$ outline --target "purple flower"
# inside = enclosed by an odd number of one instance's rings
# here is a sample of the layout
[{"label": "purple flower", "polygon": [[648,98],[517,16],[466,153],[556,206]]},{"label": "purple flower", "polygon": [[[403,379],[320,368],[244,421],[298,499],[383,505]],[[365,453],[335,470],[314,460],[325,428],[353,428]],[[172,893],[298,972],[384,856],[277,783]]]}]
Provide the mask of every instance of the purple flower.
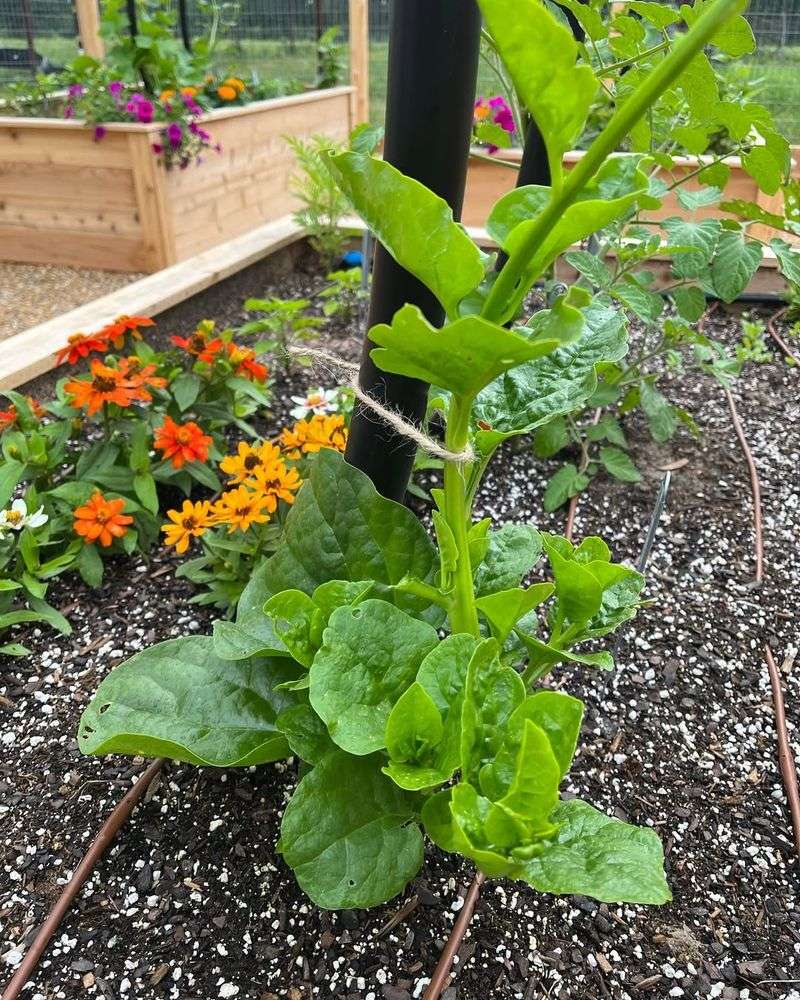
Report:
[{"label": "purple flower", "polygon": [[108,92],[116,101],[119,99],[123,89],[123,85],[122,81],[113,81],[108,84]]},{"label": "purple flower", "polygon": [[191,114],[198,115],[202,113],[202,109],[190,94],[182,93],[181,97],[186,108]]},{"label": "purple flower", "polygon": [[106,127],[100,124],[95,126],[93,138],[95,142],[101,141],[107,133]]},{"label": "purple flower", "polygon": [[79,84],[72,84],[68,86],[67,91],[70,98],[76,98],[81,97],[84,93],[84,89],[83,85]]},{"label": "purple flower", "polygon": [[135,103],[135,113],[139,123],[148,124],[153,121],[154,113],[154,106],[150,101],[142,99]]},{"label": "purple flower", "polygon": [[75,112],[74,106],[69,103],[65,105],[64,112],[64,119],[73,119]]},{"label": "purple flower", "polygon": [[515,133],[516,129],[512,114],[510,109],[506,108],[497,112],[494,117],[494,122],[507,132],[512,135]]},{"label": "purple flower", "polygon": [[166,130],[166,134],[170,144],[174,148],[180,147],[183,137],[181,125],[177,122],[171,122]]},{"label": "purple flower", "polygon": [[508,105],[503,97],[499,95],[489,99],[489,106],[494,109],[503,108],[507,109]]}]

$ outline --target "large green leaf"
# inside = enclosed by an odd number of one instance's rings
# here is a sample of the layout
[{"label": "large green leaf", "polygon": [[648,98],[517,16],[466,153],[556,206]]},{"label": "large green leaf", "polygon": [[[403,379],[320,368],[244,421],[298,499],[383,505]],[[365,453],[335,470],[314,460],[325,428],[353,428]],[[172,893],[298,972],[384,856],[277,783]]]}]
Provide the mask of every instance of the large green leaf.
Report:
[{"label": "large green leaf", "polygon": [[279,847],[287,864],[293,869],[301,887],[317,905],[327,909],[366,908],[385,902],[400,892],[421,867],[423,856],[423,839],[415,818],[414,799],[381,773],[380,756],[357,757],[337,751],[326,756],[299,784],[284,813]]},{"label": "large green leaf", "polygon": [[670,242],[677,246],[692,247],[692,251],[676,255],[673,261],[673,269],[679,277],[692,278],[700,276],[711,262],[714,255],[721,230],[720,222],[712,218],[697,222],[676,217],[665,218],[661,224],[669,236]]},{"label": "large green leaf", "polygon": [[438,555],[422,525],[406,507],[382,497],[365,474],[346,463],[337,452],[325,448],[316,458],[309,480],[303,485],[288,515],[279,549],[252,577],[240,600],[239,614],[244,620],[251,611],[260,611],[268,598],[284,590],[297,589],[311,595],[319,585],[333,580],[376,581],[373,593],[437,624],[443,619],[442,610],[417,597],[390,589],[406,576],[413,576],[432,584],[438,568]]},{"label": "large green leaf", "polygon": [[276,715],[292,703],[291,697],[275,689],[277,685],[297,676],[297,669],[287,660],[253,659],[226,662],[215,655],[211,637],[191,637],[166,641],[147,649],[114,669],[102,682],[80,720],[78,747],[86,754],[118,753],[153,757],[164,756],[192,763],[219,766],[249,766],[286,757],[289,747],[276,726]]},{"label": "large green leaf", "polygon": [[478,396],[473,411],[474,418],[484,429],[477,434],[480,446],[490,448],[505,437],[529,432],[557,415],[570,412],[585,404],[597,387],[596,366],[602,363],[619,361],[627,352],[628,346],[624,314],[619,310],[595,304],[584,311],[586,326],[584,334],[576,343],[560,348],[548,357],[511,370],[485,388]]},{"label": "large green leaf", "polygon": [[324,633],[322,646],[315,656],[310,672],[310,702],[325,723],[334,742],[352,754],[366,755],[385,746],[386,723],[394,703],[413,681],[424,658],[438,643],[437,631],[426,623],[413,618],[385,601],[369,599],[354,607],[341,607],[334,612]]},{"label": "large green leaf", "polygon": [[751,240],[746,240],[740,232],[724,232],[720,235],[716,255],[712,265],[711,272],[714,289],[724,302],[733,302],[744,291],[757,271],[762,259],[762,249],[761,244]]},{"label": "large green leaf", "polygon": [[505,65],[523,102],[531,113],[545,141],[552,177],[560,177],[562,154],[571,148],[583,129],[589,109],[598,87],[598,82],[591,68],[584,64],[578,64],[578,48],[571,31],[557,21],[539,0],[479,0],[487,27],[499,50]]},{"label": "large green leaf", "polygon": [[[649,183],[646,175],[640,168],[641,156],[637,154],[613,156],[600,169],[595,176],[581,191],[576,202],[567,207],[556,224],[542,242],[530,264],[530,269],[538,275],[562,252],[592,234],[601,230],[626,213],[635,203],[647,195]],[[487,222],[487,231],[509,254],[513,254],[537,223],[537,217],[549,199],[550,189],[534,185],[517,187],[501,198],[494,206]]]},{"label": "large green leaf", "polygon": [[[710,44],[718,48],[727,55],[734,57],[739,57],[755,51],[756,43],[751,27],[745,17],[740,15],[729,19],[716,33],[712,38]],[[681,6],[680,13],[688,27],[692,26],[710,4],[710,0],[695,0],[693,7],[687,4]],[[746,10],[748,4],[742,0],[740,7],[742,11]]]},{"label": "large green leaf", "polygon": [[450,205],[419,182],[403,174],[389,163],[360,153],[346,152],[328,156],[327,162],[338,184],[372,232],[401,266],[416,277],[431,290],[451,316],[455,315],[459,302],[481,282],[484,272],[481,253],[461,226],[455,223]]},{"label": "large green leaf", "polygon": [[289,656],[289,651],[275,632],[272,621],[259,609],[249,610],[242,614],[240,607],[236,622],[218,620],[213,623],[213,641],[216,655],[225,660],[235,660],[246,659],[255,655],[278,656]]},{"label": "large green leaf", "polygon": [[475,316],[464,317],[437,330],[425,318],[417,306],[408,304],[394,315],[391,325],[381,324],[370,329],[369,337],[378,347],[370,352],[375,364],[382,370],[423,380],[459,395],[474,396],[483,387],[504,372],[522,363],[548,354],[562,343],[557,337],[531,339]]},{"label": "large green leaf", "polygon": [[477,595],[482,596],[498,591],[510,589],[519,585],[524,577],[534,566],[542,554],[542,541],[539,532],[530,525],[512,523],[490,531],[488,549],[482,561],[475,571],[475,587]]},{"label": "large green leaf", "polygon": [[492,634],[500,643],[504,642],[517,622],[535,608],[544,602],[553,592],[553,585],[549,583],[538,583],[526,588],[514,588],[489,594],[478,598],[475,603],[478,610],[488,621]]},{"label": "large green leaf", "polygon": [[671,897],[663,872],[663,847],[654,830],[634,826],[606,816],[582,800],[574,799],[559,804],[551,815],[552,821],[560,826],[557,836],[539,855],[526,863],[523,878],[540,891],[558,894],[581,894],[609,903],[624,902],[658,904],[669,902]]}]

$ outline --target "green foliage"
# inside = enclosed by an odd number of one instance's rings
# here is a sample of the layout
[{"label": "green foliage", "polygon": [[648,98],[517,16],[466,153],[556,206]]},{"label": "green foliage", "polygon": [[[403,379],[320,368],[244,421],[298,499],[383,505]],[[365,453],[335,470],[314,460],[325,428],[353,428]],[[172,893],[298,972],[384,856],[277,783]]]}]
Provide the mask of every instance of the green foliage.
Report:
[{"label": "green foliage", "polygon": [[[183,734],[184,710],[169,729],[183,758],[243,764],[273,753],[280,738],[310,765],[285,811],[279,848],[305,891],[322,907],[372,906],[399,892],[421,865],[424,832],[441,848],[471,858],[487,876],[517,878],[542,891],[585,894],[610,902],[667,902],[662,848],[654,831],[626,825],[558,792],[575,752],[582,712],[580,701],[541,684],[562,661],[610,670],[613,657],[597,644],[637,614],[644,581],[637,571],[612,561],[608,545],[593,536],[579,543],[516,525],[493,531],[489,519],[473,523],[472,501],[491,453],[504,438],[539,429],[537,449],[550,455],[576,433],[574,410],[607,399],[621,411],[639,403],[661,439],[679,418],[639,359],[623,368],[628,342],[622,301],[650,328],[661,324],[673,344],[688,342],[703,369],[730,378],[730,363],[709,339],[662,315],[661,300],[637,268],[663,247],[649,232],[611,261],[572,260],[599,290],[574,289],[525,322],[522,306],[533,283],[569,243],[598,230],[623,231],[640,210],[654,208],[661,194],[648,180],[642,155],[610,156],[626,136],[636,147],[657,128],[659,102],[714,89],[703,50],[709,43],[728,53],[745,48],[738,0],[722,0],[678,15],[692,26],[676,41],[660,38],[656,52],[641,54],[649,28],[631,17],[614,17],[612,33],[593,6],[580,14],[593,41],[631,71],[620,75],[619,105],[587,153],[565,178],[559,175],[561,153],[581,129],[594,93],[597,68],[538,0],[480,0],[492,40],[541,130],[554,169],[552,188],[523,189],[494,209],[491,225],[509,255],[499,274],[470,241],[442,200],[364,150],[325,156],[331,174],[389,252],[432,291],[448,312],[442,329],[432,329],[410,305],[370,333],[379,367],[437,382],[435,405],[446,421],[445,447],[455,458],[444,463],[444,489],[434,491],[437,550],[409,511],[379,496],[367,478],[331,451],[322,450],[286,521],[282,543],[243,592],[235,626],[198,641],[195,670],[207,672],[192,689],[191,718],[201,720],[202,732]],[[163,752],[167,735],[152,708],[173,703],[155,693],[193,683],[158,647],[112,672],[85,714],[89,751]],[[719,280],[742,282],[756,257],[740,227],[693,219],[663,224],[675,249],[678,282],[706,291],[720,251]],[[597,463],[628,483],[636,479],[616,411],[583,429],[599,458],[568,469],[557,489],[569,496]],[[245,745],[230,748],[228,705],[244,697]],[[528,579],[543,552],[548,562],[533,583]],[[660,17],[648,4],[636,4],[643,19]],[[234,690],[215,687],[218,676],[227,677]],[[698,304],[689,292],[683,308]]]},{"label": "green foliage", "polygon": [[254,312],[260,314],[259,318],[245,323],[237,332],[242,336],[260,336],[258,350],[275,354],[285,374],[289,374],[294,368],[296,362],[307,364],[307,360],[292,353],[301,343],[314,339],[316,330],[324,325],[324,320],[310,313],[311,301],[307,299],[283,299],[274,297],[269,299],[248,298],[243,306],[248,313]]},{"label": "green foliage", "polygon": [[320,88],[330,88],[338,86],[341,82],[346,68],[345,55],[345,47],[340,39],[342,29],[337,24],[328,28],[320,37],[317,44],[318,71],[316,85]]},{"label": "green foliage", "polygon": [[320,256],[324,267],[329,271],[340,261],[346,240],[341,228],[341,222],[349,209],[348,199],[335,182],[327,168],[326,157],[330,150],[340,148],[328,136],[316,135],[304,140],[291,136],[284,137],[296,157],[298,172],[292,179],[292,192],[301,201],[301,207],[294,215],[295,221],[307,231],[310,243]]}]

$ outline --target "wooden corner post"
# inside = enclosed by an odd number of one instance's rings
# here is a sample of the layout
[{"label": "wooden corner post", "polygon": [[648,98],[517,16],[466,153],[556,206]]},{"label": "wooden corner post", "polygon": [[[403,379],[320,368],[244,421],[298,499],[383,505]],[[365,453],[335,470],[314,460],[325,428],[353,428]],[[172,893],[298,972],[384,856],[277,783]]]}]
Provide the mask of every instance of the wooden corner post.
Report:
[{"label": "wooden corner post", "polygon": [[80,45],[85,54],[99,60],[103,58],[105,54],[104,44],[100,34],[99,0],[74,0]]},{"label": "wooden corner post", "polygon": [[350,83],[354,90],[352,105],[352,126],[369,121],[369,23],[368,0],[349,0]]}]

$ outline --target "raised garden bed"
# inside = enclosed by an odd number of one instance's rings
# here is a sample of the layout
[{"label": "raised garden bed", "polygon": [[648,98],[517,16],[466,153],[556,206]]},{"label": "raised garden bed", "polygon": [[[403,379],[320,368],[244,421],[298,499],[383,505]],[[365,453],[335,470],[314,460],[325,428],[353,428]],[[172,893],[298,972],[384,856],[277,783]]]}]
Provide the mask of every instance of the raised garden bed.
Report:
[{"label": "raised garden bed", "polygon": [[77,121],[0,116],[0,235],[3,259],[32,263],[60,264],[128,271],[155,272],[289,213],[297,205],[289,187],[295,160],[284,138],[287,132],[301,139],[320,132],[338,140],[345,139],[354,124],[354,88],[340,87],[212,111],[201,119],[221,147],[221,153],[210,152],[201,164],[182,169],[164,170],[151,148],[163,125],[109,123],[104,139],[95,143],[91,129]]},{"label": "raised garden bed", "polygon": [[[800,934],[792,852],[777,766],[767,678],[759,657],[763,639],[772,641],[780,660],[796,640],[789,597],[800,583],[793,542],[798,530],[798,423],[787,418],[796,402],[796,374],[776,355],[770,363],[750,369],[735,390],[765,485],[768,583],[754,590],[748,483],[721,393],[709,379],[671,383],[669,396],[697,412],[705,433],[699,444],[681,434],[669,445],[653,446],[637,419],[626,427],[645,480],[637,485],[598,481],[580,504],[575,535],[603,533],[619,558],[637,558],[663,468],[679,464],[649,569],[648,597],[654,601],[627,630],[613,675],[559,668],[558,685],[588,702],[583,743],[567,789],[630,821],[655,824],[664,841],[674,901],[665,907],[609,906],[582,898],[541,896],[517,882],[485,887],[448,998],[700,996],[785,998]],[[471,878],[469,865],[429,848],[424,869],[407,894],[374,911],[321,912],[308,902],[274,850],[281,810],[298,777],[293,764],[224,772],[171,765],[67,918],[26,995],[64,997],[235,997],[256,1000],[324,995],[377,1000],[405,1000],[420,995]],[[35,652],[28,660],[3,664],[2,812],[4,873],[0,910],[7,964],[30,937],[104,818],[142,767],[124,758],[90,759],[78,754],[74,733],[80,712],[103,676],[120,660],[154,642],[190,631],[207,632],[212,615],[187,603],[191,590],[173,574],[181,561],[159,551],[151,564],[123,560],[98,594],[66,577],[53,585],[52,600],[69,613],[77,630],[69,640],[28,627],[19,635]],[[237,323],[246,295],[303,294],[322,281],[312,262],[302,259],[276,274],[257,264],[161,315],[160,330],[188,335],[205,315]],[[543,485],[554,464],[534,462],[528,444],[506,448],[483,487],[477,513],[563,531],[564,513],[540,514]],[[274,413],[263,429],[273,433],[285,422],[289,397],[319,379],[309,374],[276,385]],[[325,347],[353,359],[359,350],[360,330],[337,327]],[[736,314],[714,317],[711,332],[734,343],[739,330]],[[790,706],[800,695],[797,669],[784,675]]]}]

